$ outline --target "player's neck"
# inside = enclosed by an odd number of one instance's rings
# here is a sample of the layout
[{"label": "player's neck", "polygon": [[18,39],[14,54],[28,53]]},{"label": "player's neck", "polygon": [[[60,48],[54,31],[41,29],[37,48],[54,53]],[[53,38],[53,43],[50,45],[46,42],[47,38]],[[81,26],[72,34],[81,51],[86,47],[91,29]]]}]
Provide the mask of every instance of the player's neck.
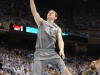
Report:
[{"label": "player's neck", "polygon": [[95,73],[97,71],[95,70],[90,69],[92,70],[90,71]]},{"label": "player's neck", "polygon": [[48,22],[53,23],[54,23],[54,20],[52,19],[47,19]]}]

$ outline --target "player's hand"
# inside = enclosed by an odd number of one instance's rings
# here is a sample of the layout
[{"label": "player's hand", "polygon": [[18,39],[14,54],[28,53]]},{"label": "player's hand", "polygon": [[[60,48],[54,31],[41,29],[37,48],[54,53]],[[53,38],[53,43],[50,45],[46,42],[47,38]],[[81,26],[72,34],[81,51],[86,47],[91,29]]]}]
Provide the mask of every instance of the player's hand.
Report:
[{"label": "player's hand", "polygon": [[65,57],[64,51],[60,51],[59,53],[63,60]]},{"label": "player's hand", "polygon": [[95,65],[96,69],[100,72],[100,59],[96,61]]}]

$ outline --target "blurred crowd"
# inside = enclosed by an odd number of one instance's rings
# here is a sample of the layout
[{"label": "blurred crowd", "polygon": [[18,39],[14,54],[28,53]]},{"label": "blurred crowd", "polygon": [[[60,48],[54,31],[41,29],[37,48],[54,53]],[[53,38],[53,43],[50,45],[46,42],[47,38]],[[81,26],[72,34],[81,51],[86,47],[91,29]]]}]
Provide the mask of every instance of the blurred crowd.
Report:
[{"label": "blurred crowd", "polygon": [[[34,58],[34,49],[30,48],[32,47],[26,46],[28,47],[15,45],[9,44],[0,44],[0,75],[32,75],[32,68],[34,68],[33,62]],[[94,57],[92,54],[92,56],[81,53],[76,53],[78,54],[73,55],[75,54],[71,55],[72,54],[66,54],[66,57],[64,61],[67,67],[72,74],[73,75],[79,75],[79,74],[81,75],[81,72],[85,70],[88,70],[89,68],[90,62],[99,58],[100,57],[98,57],[94,55]],[[46,64],[48,65],[44,67],[43,71],[43,75],[61,75],[61,72],[57,65],[53,64],[49,63],[51,64]]]},{"label": "blurred crowd", "polygon": [[100,28],[100,12],[99,8],[100,10],[100,5],[99,4],[95,4],[91,3],[93,4],[86,4],[80,5],[80,4],[74,7],[73,11],[73,15],[75,26],[79,29],[83,29],[96,28]]},{"label": "blurred crowd", "polygon": [[75,30],[66,28],[65,32],[69,34],[69,35],[80,36],[78,37],[91,38],[99,38],[100,37],[100,33],[99,30]]},{"label": "blurred crowd", "polygon": [[33,51],[33,50],[28,49],[25,47],[26,48],[22,47],[24,48],[20,47],[20,49],[17,45],[17,47],[9,44],[3,45],[5,44],[1,44],[0,49],[0,75],[31,75],[32,71],[32,65],[33,67],[32,63],[33,64],[32,62],[34,58],[33,57],[33,53],[32,55]]}]

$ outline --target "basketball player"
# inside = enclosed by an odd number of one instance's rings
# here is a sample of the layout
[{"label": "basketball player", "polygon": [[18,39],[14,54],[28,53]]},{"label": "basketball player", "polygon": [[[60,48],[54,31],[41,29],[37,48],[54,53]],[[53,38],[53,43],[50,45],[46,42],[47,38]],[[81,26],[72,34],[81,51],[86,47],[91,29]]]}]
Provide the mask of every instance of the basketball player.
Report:
[{"label": "basketball player", "polygon": [[92,61],[90,65],[90,68],[89,69],[82,72],[82,75],[98,75],[97,69],[96,68],[94,64],[96,63],[96,61]]},{"label": "basketball player", "polygon": [[[33,74],[31,75],[42,75],[42,71],[45,66],[50,63],[56,64],[60,69],[61,70],[63,75],[71,75],[66,66],[64,63],[63,59],[65,58],[64,49],[64,43],[62,37],[62,33],[61,28],[57,26],[54,22],[57,18],[58,15],[57,14],[54,10],[50,10],[47,15],[47,21],[46,21],[40,17],[39,13],[37,12],[36,7],[34,1],[35,0],[30,0],[30,6],[32,14],[36,23],[38,27],[37,41],[36,44],[36,50],[34,54],[34,61]],[[56,39],[58,39],[58,43],[60,51],[60,53],[59,51],[60,56],[56,53],[55,48]]]},{"label": "basketball player", "polygon": [[92,61],[90,65],[90,69],[82,72],[82,75],[100,75],[100,59],[99,60],[93,61]]}]

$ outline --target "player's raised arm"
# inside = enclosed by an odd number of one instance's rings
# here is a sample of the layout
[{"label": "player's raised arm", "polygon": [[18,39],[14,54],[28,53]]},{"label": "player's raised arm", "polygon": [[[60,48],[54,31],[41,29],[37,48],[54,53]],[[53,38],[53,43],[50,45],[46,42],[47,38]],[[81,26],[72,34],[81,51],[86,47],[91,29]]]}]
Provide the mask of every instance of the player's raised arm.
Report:
[{"label": "player's raised arm", "polygon": [[40,25],[42,21],[42,19],[38,13],[36,9],[36,7],[34,1],[35,0],[30,0],[30,5],[31,11],[35,21],[39,28],[40,26]]}]

